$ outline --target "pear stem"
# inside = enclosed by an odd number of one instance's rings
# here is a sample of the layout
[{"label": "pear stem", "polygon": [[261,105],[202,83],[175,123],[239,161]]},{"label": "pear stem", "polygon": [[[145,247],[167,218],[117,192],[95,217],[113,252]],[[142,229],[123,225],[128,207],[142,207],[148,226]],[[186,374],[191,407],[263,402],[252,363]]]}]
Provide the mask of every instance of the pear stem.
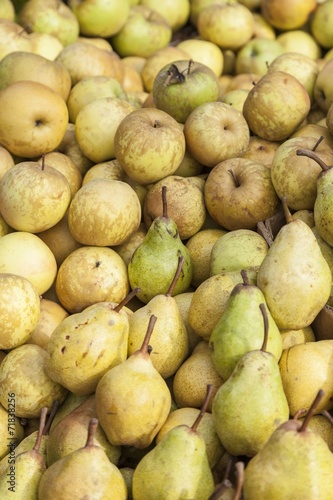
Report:
[{"label": "pear stem", "polygon": [[232,488],[232,484],[229,479],[225,479],[219,484],[218,484],[215,490],[209,498],[208,500],[222,500],[223,498],[224,493],[228,490]]},{"label": "pear stem", "polygon": [[297,411],[293,417],[293,420],[297,420],[303,416],[303,415],[307,413],[307,409],[306,408],[302,408]]},{"label": "pear stem", "polygon": [[97,418],[92,418],[89,423],[88,430],[87,440],[85,446],[85,447],[89,447],[94,446],[94,438],[97,428],[99,422]]},{"label": "pear stem", "polygon": [[263,343],[261,349],[262,352],[266,352],[267,351],[268,333],[269,328],[268,317],[266,307],[264,303],[261,303],[259,306],[260,309],[263,317],[264,327],[264,338]]},{"label": "pear stem", "polygon": [[129,303],[129,302],[135,295],[141,291],[142,290],[138,287],[130,291],[128,295],[116,306],[113,309],[114,311],[119,312],[125,305]]},{"label": "pear stem", "polygon": [[230,169],[228,170],[232,177],[235,184],[236,188],[241,186],[240,185],[240,184],[236,175],[232,169]]},{"label": "pear stem", "polygon": [[282,198],[281,196],[281,201],[283,209],[284,214],[287,224],[294,221],[294,220],[287,204],[287,198],[288,197],[284,196]]},{"label": "pear stem", "polygon": [[244,479],[244,463],[240,461],[235,464],[237,480],[236,489],[235,495],[233,500],[239,500],[241,497],[243,487]]},{"label": "pear stem", "polygon": [[324,137],[322,134],[317,141],[312,149],[312,151],[315,151],[320,144],[324,139]]},{"label": "pear stem", "polygon": [[241,275],[243,282],[244,285],[246,286],[250,285],[250,284],[246,270],[241,270]]},{"label": "pear stem", "polygon": [[167,215],[167,197],[166,199],[167,186],[163,185],[162,188],[162,199],[163,213],[163,217],[165,218],[169,217]]},{"label": "pear stem", "polygon": [[149,353],[149,343],[157,318],[155,315],[151,315],[149,321],[146,333],[142,344],[140,350],[141,353],[145,354],[149,354],[151,351]]},{"label": "pear stem", "polygon": [[326,171],[330,169],[331,167],[326,164],[321,158],[312,151],[307,149],[299,149],[295,152],[299,156],[305,156],[316,161],[323,171]]},{"label": "pear stem", "polygon": [[305,417],[299,430],[299,432],[305,432],[307,428],[309,422],[312,417],[315,413],[319,404],[323,397],[325,393],[322,389],[320,389],[317,394],[308,411]]},{"label": "pear stem", "polygon": [[43,434],[45,426],[46,418],[48,410],[47,406],[41,409],[41,411],[40,422],[38,431],[37,436],[36,442],[34,446],[33,450],[39,452],[40,447]]},{"label": "pear stem", "polygon": [[43,430],[43,435],[47,435],[49,431],[55,416],[58,410],[60,403],[58,400],[55,400],[52,406],[51,411],[48,418]]},{"label": "pear stem", "polygon": [[333,424],[333,417],[327,410],[323,410],[322,413],[322,414],[331,424],[332,426]]},{"label": "pear stem", "polygon": [[198,426],[202,419],[207,409],[210,400],[212,395],[213,388],[214,388],[213,384],[208,384],[207,386],[206,395],[205,399],[203,403],[199,413],[196,419],[191,428],[193,431],[197,431]]},{"label": "pear stem", "polygon": [[176,271],[176,272],[166,295],[166,296],[170,297],[171,296],[173,292],[180,275],[183,266],[184,260],[184,256],[179,255],[178,260],[178,265]]}]

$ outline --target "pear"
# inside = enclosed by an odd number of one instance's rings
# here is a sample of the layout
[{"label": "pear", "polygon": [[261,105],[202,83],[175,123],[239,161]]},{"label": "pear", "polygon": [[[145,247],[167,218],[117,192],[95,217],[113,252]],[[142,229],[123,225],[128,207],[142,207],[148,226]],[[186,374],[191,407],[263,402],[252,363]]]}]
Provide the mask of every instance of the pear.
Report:
[{"label": "pear", "polygon": [[298,330],[281,330],[282,346],[283,350],[288,348],[294,345],[306,342],[312,342],[316,341],[315,335],[313,330],[311,326],[308,326]]},{"label": "pear", "polygon": [[324,410],[330,410],[333,406],[333,339],[327,339],[295,345],[283,351],[279,364],[281,376],[285,393],[288,401],[290,413],[293,417],[300,408],[309,408],[315,395],[322,388],[325,392],[317,408],[318,413]]},{"label": "pear", "polygon": [[174,289],[174,295],[187,291],[191,285],[193,271],[191,259],[189,251],[180,239],[177,226],[173,219],[167,216],[166,186],[162,186],[163,215],[155,218],[149,228],[143,241],[135,250],[128,266],[128,275],[131,288],[140,288],[140,292],[137,295],[142,302],[147,303],[156,295],[167,293],[170,277],[174,275],[177,268],[179,255],[184,257],[184,263],[181,275]]},{"label": "pear", "polygon": [[171,405],[171,396],[170,391],[165,381],[154,366],[149,353],[149,342],[157,317],[152,314],[141,348],[128,357],[125,361],[110,369],[98,383],[95,394],[95,400],[97,416],[109,442],[116,446],[124,445],[139,448],[145,448],[150,445],[164,423],[170,411]]},{"label": "pear", "polygon": [[266,306],[263,302],[259,307],[262,313],[264,322],[264,340],[262,348],[249,351],[240,359],[230,377],[218,390],[213,401],[212,412],[214,423],[222,444],[231,455],[245,455],[251,458],[262,448],[274,430],[283,422],[289,419],[289,409],[287,399],[284,392],[277,359],[273,354],[266,351],[268,336],[268,318]]},{"label": "pear", "polygon": [[[88,428],[91,418],[97,418],[95,406],[95,394],[90,396],[76,408],[62,419],[58,423],[52,430],[49,435],[47,443],[47,462],[48,466],[77,449],[83,447],[87,439]],[[111,462],[117,465],[121,454],[121,449],[109,443],[101,426],[98,423],[94,437],[94,444],[102,447]]]},{"label": "pear", "polygon": [[280,330],[285,329],[299,329],[309,326],[326,303],[331,293],[332,275],[329,267],[321,251],[317,241],[310,227],[300,219],[293,219],[288,208],[286,198],[281,198],[287,223],[279,231],[268,251],[258,271],[257,284],[264,294],[270,312]]},{"label": "pear", "polygon": [[197,429],[202,417],[206,410],[206,404],[210,397],[210,391],[207,389],[207,398],[200,412],[191,427],[187,425],[179,425],[169,430],[158,444],[140,460],[134,471],[132,484],[133,498],[137,500],[148,500],[185,499],[207,500],[214,490],[214,480],[208,461],[205,443]]},{"label": "pear", "polygon": [[39,450],[45,424],[45,421],[48,409],[44,407],[41,411],[40,426],[33,448],[20,454],[15,453],[16,457],[8,459],[8,468],[0,475],[0,495],[1,499],[7,499],[14,498],[18,500],[35,500],[37,497],[38,488],[40,480],[46,468],[45,460],[43,455]]},{"label": "pear", "polygon": [[[209,344],[212,351],[212,360],[215,368],[223,380],[227,380],[232,373],[237,363],[246,352],[256,349],[260,349],[263,342],[264,332],[264,325],[262,319],[262,315],[259,306],[262,303],[266,304],[265,298],[261,290],[255,285],[249,283],[245,269],[241,273],[244,282],[237,284],[232,291],[227,302],[225,311],[214,328],[210,337]],[[269,325],[269,331],[267,341],[267,351],[272,353],[278,361],[282,352],[282,341],[280,332],[276,324],[269,311],[267,309],[267,314]]]},{"label": "pear", "polygon": [[[0,441],[0,460],[7,457],[10,450],[9,444],[12,444],[16,446],[24,439],[24,429],[19,418],[12,414],[14,413],[9,413],[0,403],[0,435],[3,437]],[[4,436],[7,436],[12,438],[9,442]]]},{"label": "pear", "polygon": [[158,321],[154,328],[154,335],[151,342],[152,351],[151,356],[151,360],[155,368],[161,375],[165,379],[173,375],[187,357],[189,352],[189,346],[188,335],[185,324],[176,302],[172,295],[174,289],[181,273],[185,257],[181,256],[178,259],[178,266],[174,277],[166,294],[159,294],[155,296],[144,306],[140,308],[131,315],[129,319],[128,354],[131,355],[140,348],[146,333],[148,324],[153,313],[158,319]]},{"label": "pear", "polygon": [[193,296],[194,292],[190,291],[186,292],[176,295],[174,298],[177,304],[182,317],[185,324],[188,335],[189,349],[189,353],[192,353],[194,348],[198,343],[202,341],[202,337],[196,334],[193,329],[190,325],[188,320],[188,316],[189,310]]},{"label": "pear", "polygon": [[132,291],[121,303],[115,306],[112,302],[102,302],[89,306],[81,312],[72,314],[63,320],[55,329],[52,334],[47,347],[47,351],[49,355],[47,366],[47,372],[50,378],[77,395],[83,395],[92,394],[95,390],[98,382],[107,370],[126,359],[129,327],[127,312],[122,309],[136,291]]},{"label": "pear", "polygon": [[324,439],[318,434],[310,430],[308,423],[312,417],[313,411],[318,401],[322,396],[322,391],[319,391],[311,406],[306,418],[302,423],[296,419],[292,419],[279,426],[273,433],[263,448],[250,460],[245,469],[243,491],[244,500],[295,500],[293,499],[311,500],[315,499],[328,500],[332,499],[333,483],[333,455]]},{"label": "pear", "polygon": [[91,396],[89,395],[78,396],[71,392],[68,392],[67,396],[65,400],[58,409],[54,417],[50,426],[50,432],[56,426],[58,422],[87,399]]},{"label": "pear", "polygon": [[76,450],[52,464],[44,473],[40,481],[38,492],[38,500],[53,500],[58,497],[64,500],[72,500],[74,494],[76,498],[103,498],[103,500],[127,500],[127,489],[125,481],[117,466],[111,463],[104,451],[101,447],[94,444],[94,437],[96,429],[98,425],[98,420],[94,418],[89,422],[88,436],[85,446]]}]

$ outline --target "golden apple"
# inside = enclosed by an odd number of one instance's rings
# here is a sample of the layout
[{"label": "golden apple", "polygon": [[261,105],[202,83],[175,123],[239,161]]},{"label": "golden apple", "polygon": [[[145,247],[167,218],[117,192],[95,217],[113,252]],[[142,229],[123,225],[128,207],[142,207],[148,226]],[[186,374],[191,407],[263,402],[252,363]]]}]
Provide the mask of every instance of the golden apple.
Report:
[{"label": "golden apple", "polygon": [[69,0],[69,6],[72,10],[78,20],[80,28],[80,33],[86,36],[93,37],[99,36],[104,38],[108,38],[117,33],[118,33],[125,23],[128,17],[130,9],[129,1],[119,0]]},{"label": "golden apple", "polygon": [[282,31],[300,28],[307,22],[311,14],[316,8],[317,0],[262,0],[260,5],[262,14],[267,21],[274,27]]},{"label": "golden apple", "polygon": [[17,22],[7,19],[0,19],[0,37],[1,41],[0,50],[0,60],[6,55],[11,52],[19,50],[19,51],[32,52],[32,46],[31,41],[28,34]]},{"label": "golden apple", "polygon": [[65,176],[68,182],[70,188],[71,198],[74,196],[82,184],[82,176],[80,171],[76,165],[70,157],[58,151],[54,151],[44,155],[44,156],[37,160],[37,163],[42,166],[43,164],[55,169]]},{"label": "golden apple", "polygon": [[315,61],[321,57],[322,51],[320,46],[311,34],[306,31],[300,29],[298,30],[293,30],[280,33],[275,39],[281,44],[284,49],[285,53],[291,52],[295,52],[306,55]]},{"label": "golden apple", "polygon": [[94,163],[84,155],[77,142],[75,132],[75,125],[69,122],[66,128],[65,134],[62,140],[56,150],[67,155],[75,164],[83,177],[85,174]]},{"label": "golden apple", "polygon": [[[177,44],[177,48],[182,50],[186,52],[190,58],[195,61],[200,62],[211,68],[217,77],[221,76],[223,70],[224,58],[222,50],[214,43],[207,40],[197,39],[193,39],[184,40]],[[184,57],[180,57],[176,59],[184,59]]]},{"label": "golden apple", "polygon": [[31,51],[36,54],[40,55],[52,61],[56,59],[64,47],[58,38],[48,33],[33,32],[28,34],[28,38],[31,44]]},{"label": "golden apple", "polygon": [[151,92],[153,88],[154,80],[159,71],[167,64],[171,64],[175,61],[188,58],[189,56],[187,52],[176,46],[168,45],[156,50],[150,56],[146,58],[141,70],[141,74],[145,90],[148,92]]},{"label": "golden apple", "polygon": [[5,172],[15,164],[14,159],[10,152],[4,147],[0,145],[0,181],[3,176]]},{"label": "golden apple", "polygon": [[189,18],[190,12],[190,0],[165,0],[162,2],[159,0],[141,0],[140,4],[151,8],[155,11],[162,15],[167,21],[170,25],[173,31],[176,31],[183,27],[187,22]]},{"label": "golden apple", "polygon": [[40,313],[38,321],[36,326],[28,340],[27,343],[38,345],[46,350],[51,334],[52,335],[53,331],[61,322],[64,318],[68,316],[68,312],[58,303],[49,299],[42,298],[40,301]]}]

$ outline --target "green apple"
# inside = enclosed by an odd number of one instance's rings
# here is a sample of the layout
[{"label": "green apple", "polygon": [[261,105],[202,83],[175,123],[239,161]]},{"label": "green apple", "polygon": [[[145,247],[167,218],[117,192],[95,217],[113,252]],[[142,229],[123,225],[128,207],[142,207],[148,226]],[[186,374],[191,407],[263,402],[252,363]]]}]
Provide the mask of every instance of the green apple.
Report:
[{"label": "green apple", "polygon": [[308,20],[311,14],[316,8],[317,3],[316,0],[262,0],[260,6],[262,14],[269,23],[274,27],[282,31],[287,30],[291,30],[301,28]]},{"label": "green apple", "polygon": [[23,6],[19,13],[18,19],[20,24],[29,32],[42,32],[51,34],[57,37],[62,43],[65,46],[74,42],[77,38],[79,34],[79,22],[71,9],[61,0],[28,0]]},{"label": "green apple", "polygon": [[185,26],[189,18],[190,12],[190,0],[163,0],[163,3],[159,0],[141,0],[140,4],[148,7],[152,9],[162,15],[167,21],[171,27],[174,32],[180,29]]},{"label": "green apple", "polygon": [[249,89],[235,89],[228,92],[227,92],[219,99],[220,101],[230,105],[240,112],[242,113],[243,111],[243,106],[249,92]]},{"label": "green apple", "polygon": [[204,103],[216,101],[219,95],[219,87],[217,77],[209,67],[196,61],[188,60],[180,60],[167,65],[159,71],[155,78],[152,93],[155,106],[167,113],[180,123],[184,123],[191,112],[198,106]]},{"label": "green apple", "polygon": [[214,3],[201,10],[197,20],[197,28],[200,36],[205,40],[211,41],[221,48],[226,49],[237,50],[250,40],[254,33],[254,19],[251,11],[246,7],[238,3],[218,3]]},{"label": "green apple", "polygon": [[327,1],[318,5],[312,17],[310,26],[310,30],[316,41],[325,49],[329,49],[333,48],[333,34],[332,30],[333,16],[333,1]]},{"label": "green apple", "polygon": [[14,6],[11,0],[2,0],[0,4],[0,19],[6,19],[12,21],[16,20],[15,19],[15,11]]},{"label": "green apple", "polygon": [[333,69],[333,60],[331,59],[326,62],[319,72],[314,86],[314,99],[318,106],[326,113],[333,101],[333,89],[332,85]]},{"label": "green apple", "polygon": [[174,173],[180,164],[185,154],[185,137],[181,126],[172,116],[161,110],[153,108],[143,108],[134,111],[124,118],[118,127],[114,138],[115,156],[124,170],[131,179],[141,184],[148,184],[153,183]]},{"label": "green apple", "polygon": [[0,91],[0,143],[4,146],[13,154],[25,158],[33,158],[54,150],[60,143],[65,134],[68,122],[68,112],[66,103],[61,95],[53,91],[50,87],[38,82],[25,80],[12,83]]},{"label": "green apple", "polygon": [[213,4],[226,4],[235,3],[238,1],[236,0],[191,0],[190,5],[190,21],[193,26],[197,27],[197,25],[198,17],[200,13],[204,8]]},{"label": "green apple", "polygon": [[267,140],[276,141],[282,141],[289,137],[299,126],[306,117],[310,109],[311,105],[309,94],[301,83],[293,76],[285,72],[279,71],[272,71],[262,77],[250,91],[244,103],[243,113],[250,129],[254,134]]},{"label": "green apple", "polygon": [[148,57],[157,49],[167,46],[171,40],[172,36],[172,28],[164,17],[152,9],[143,5],[135,5],[131,7],[127,20],[121,30],[111,38],[111,44],[115,51],[122,57],[131,55]]},{"label": "green apple", "polygon": [[184,50],[192,60],[202,63],[211,68],[218,78],[222,74],[223,68],[224,58],[222,50],[218,46],[212,42],[204,40],[192,38],[184,40],[177,44],[178,49]]},{"label": "green apple", "polygon": [[275,39],[283,46],[285,52],[297,52],[305,55],[316,61],[321,57],[322,50],[320,46],[312,35],[306,31],[298,29],[300,30],[293,30],[280,33]]},{"label": "green apple", "polygon": [[285,51],[282,46],[276,39],[258,38],[254,38],[242,46],[237,53],[236,57],[235,68],[236,74],[248,73],[249,74],[265,75],[271,62]]},{"label": "green apple", "polygon": [[202,164],[208,167],[213,167],[222,161],[230,158],[240,156],[248,148],[250,134],[248,125],[242,113],[229,105],[219,101],[204,103],[193,110],[187,119],[184,126],[184,132],[188,151],[194,158]]},{"label": "green apple", "polygon": [[122,28],[126,21],[129,14],[130,5],[128,0],[69,0],[68,4],[78,20],[81,34],[87,36],[99,36],[97,37],[107,38],[117,33]]}]

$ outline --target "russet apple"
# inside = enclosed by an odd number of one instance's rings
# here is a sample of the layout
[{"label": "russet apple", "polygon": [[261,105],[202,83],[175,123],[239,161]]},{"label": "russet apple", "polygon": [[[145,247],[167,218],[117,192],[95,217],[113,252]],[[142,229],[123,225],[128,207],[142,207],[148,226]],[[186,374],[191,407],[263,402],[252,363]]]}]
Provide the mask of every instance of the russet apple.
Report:
[{"label": "russet apple", "polygon": [[246,98],[249,92],[249,89],[235,89],[228,92],[226,92],[219,100],[224,103],[228,104],[233,107],[237,110],[241,112],[243,111],[243,106]]},{"label": "russet apple", "polygon": [[58,151],[53,151],[42,156],[36,161],[42,166],[43,164],[55,169],[65,176],[68,182],[72,199],[82,184],[82,176],[80,171],[76,165],[70,157]]},{"label": "russet apple", "polygon": [[252,135],[250,138],[249,145],[248,147],[242,156],[243,158],[247,158],[256,162],[264,165],[270,169],[274,156],[275,152],[281,143],[280,142],[270,141],[261,138],[257,136]]},{"label": "russet apple", "polygon": [[54,150],[60,143],[65,134],[68,122],[68,112],[65,100],[49,87],[39,82],[25,80],[12,83],[0,91],[0,143],[4,146],[13,154],[25,158],[33,158]]}]

